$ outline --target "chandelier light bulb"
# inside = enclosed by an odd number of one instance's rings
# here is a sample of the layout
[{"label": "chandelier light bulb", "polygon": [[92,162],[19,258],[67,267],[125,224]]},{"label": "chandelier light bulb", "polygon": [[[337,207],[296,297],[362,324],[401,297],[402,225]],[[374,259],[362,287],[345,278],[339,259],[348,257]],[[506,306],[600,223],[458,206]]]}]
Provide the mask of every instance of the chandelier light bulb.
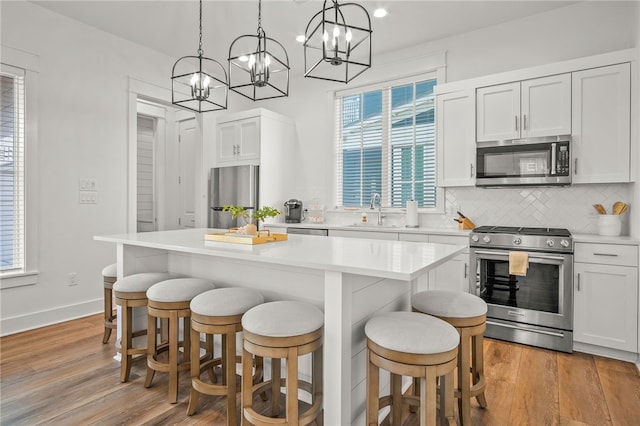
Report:
[{"label": "chandelier light bulb", "polygon": [[202,73],[197,72],[192,75],[190,83],[191,89],[191,94],[192,98],[202,101],[206,100],[210,94],[210,79],[208,75],[204,75],[204,79]]}]

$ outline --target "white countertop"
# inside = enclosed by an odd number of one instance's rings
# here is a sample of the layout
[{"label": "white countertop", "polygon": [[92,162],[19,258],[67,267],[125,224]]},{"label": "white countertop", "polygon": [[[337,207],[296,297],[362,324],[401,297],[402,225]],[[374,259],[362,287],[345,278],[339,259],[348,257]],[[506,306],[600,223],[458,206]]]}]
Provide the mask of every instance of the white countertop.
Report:
[{"label": "white countertop", "polygon": [[322,237],[302,235],[288,235],[288,241],[275,242],[256,245],[248,245],[220,242],[204,241],[204,234],[210,232],[221,232],[225,230],[207,229],[195,229],[124,234],[94,237],[95,241],[100,241],[226,258],[239,259],[288,266],[375,276],[392,279],[413,280],[435,266],[445,262],[465,250],[465,246],[370,239],[331,237]]},{"label": "white countertop", "polygon": [[419,227],[411,228],[398,225],[382,226],[378,226],[374,224],[338,224],[316,223],[279,223],[265,223],[264,226],[268,228],[275,228],[284,229],[289,227],[293,228],[316,229],[364,231],[402,233],[425,234],[459,236],[463,236],[467,237],[471,231],[469,230],[459,230],[456,228],[433,228]]}]

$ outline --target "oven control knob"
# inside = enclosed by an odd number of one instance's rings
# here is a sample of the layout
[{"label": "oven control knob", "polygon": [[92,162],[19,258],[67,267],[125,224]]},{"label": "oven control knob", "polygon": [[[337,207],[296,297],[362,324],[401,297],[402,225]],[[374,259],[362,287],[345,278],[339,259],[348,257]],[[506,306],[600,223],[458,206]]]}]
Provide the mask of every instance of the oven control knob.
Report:
[{"label": "oven control knob", "polygon": [[492,240],[491,239],[489,236],[484,236],[483,238],[483,242],[488,243]]},{"label": "oven control knob", "polygon": [[471,239],[473,242],[477,242],[479,241],[479,237],[477,235],[473,235],[472,234]]},{"label": "oven control knob", "polygon": [[554,241],[550,239],[546,241],[546,245],[549,247],[553,247],[555,243],[554,242]]},{"label": "oven control knob", "polygon": [[522,241],[521,238],[515,238],[513,242],[516,245],[520,245]]},{"label": "oven control knob", "polygon": [[569,245],[569,241],[565,240],[561,240],[561,242],[560,243],[562,247],[567,248]]}]

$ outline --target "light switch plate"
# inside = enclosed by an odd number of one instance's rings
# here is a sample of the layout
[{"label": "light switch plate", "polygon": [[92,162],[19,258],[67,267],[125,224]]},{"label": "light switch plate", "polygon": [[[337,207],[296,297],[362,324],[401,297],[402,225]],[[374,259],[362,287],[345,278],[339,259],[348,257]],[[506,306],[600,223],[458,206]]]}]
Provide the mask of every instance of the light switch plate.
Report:
[{"label": "light switch plate", "polygon": [[81,191],[83,190],[79,191],[79,203],[82,204],[97,204],[97,191]]}]

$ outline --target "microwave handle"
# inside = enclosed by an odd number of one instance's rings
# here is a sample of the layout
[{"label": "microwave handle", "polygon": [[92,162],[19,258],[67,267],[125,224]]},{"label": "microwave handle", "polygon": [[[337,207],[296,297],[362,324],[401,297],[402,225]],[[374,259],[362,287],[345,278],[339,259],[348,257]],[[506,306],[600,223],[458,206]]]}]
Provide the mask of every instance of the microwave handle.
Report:
[{"label": "microwave handle", "polygon": [[553,176],[557,174],[556,163],[557,162],[556,143],[552,143],[551,146],[551,173],[549,173]]}]

